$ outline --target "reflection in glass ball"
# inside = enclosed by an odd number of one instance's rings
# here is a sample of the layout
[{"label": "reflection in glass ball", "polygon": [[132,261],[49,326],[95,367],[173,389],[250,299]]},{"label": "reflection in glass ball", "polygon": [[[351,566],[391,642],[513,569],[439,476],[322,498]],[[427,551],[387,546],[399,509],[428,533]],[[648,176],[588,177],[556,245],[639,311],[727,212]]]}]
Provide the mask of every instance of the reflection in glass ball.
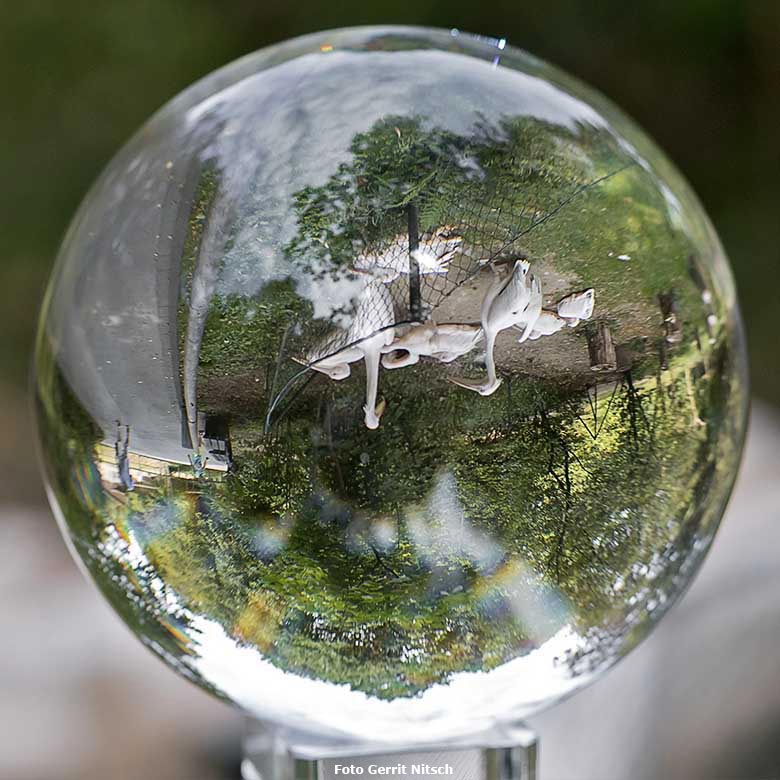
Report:
[{"label": "reflection in glass ball", "polygon": [[366,28],[307,36],[261,51],[204,79],[167,105],[122,150],[92,189],[67,236],[45,303],[36,362],[40,429],[53,503],[76,552],[104,594],[140,639],[181,673],[254,714],[309,733],[402,743],[473,734],[538,710],[592,679],[640,641],[687,584],[712,539],[735,473],[745,422],[744,358],[733,287],[722,249],[696,198],[651,142],[603,98],[503,42],[432,30]]}]

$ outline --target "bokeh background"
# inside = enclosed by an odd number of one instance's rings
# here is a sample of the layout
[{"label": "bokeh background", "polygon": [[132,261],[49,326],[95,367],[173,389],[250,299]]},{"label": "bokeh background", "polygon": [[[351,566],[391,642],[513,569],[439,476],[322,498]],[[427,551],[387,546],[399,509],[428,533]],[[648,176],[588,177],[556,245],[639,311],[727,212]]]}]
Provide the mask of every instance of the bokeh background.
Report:
[{"label": "bokeh background", "polygon": [[[0,776],[14,779],[50,778],[221,777],[236,772],[238,721],[231,712],[177,680],[134,644],[76,575],[48,515],[36,469],[27,380],[38,305],[64,229],[91,181],[128,136],[167,99],[214,68],[267,44],[321,28],[389,22],[453,27],[499,37],[549,60],[600,89],[633,116],[662,146],[692,183],[717,226],[732,261],[748,333],[756,409],[748,460],[722,535],[695,589],[648,643],[603,683],[539,719],[545,738],[547,780],[565,777],[608,780],[631,768],[634,777],[780,777],[780,628],[778,546],[780,542],[780,424],[773,408],[780,403],[780,142],[780,4],[775,0],[578,1],[358,0],[339,2],[253,0],[0,0],[0,247],[0,636]],[[567,744],[568,761],[552,755]]]}]

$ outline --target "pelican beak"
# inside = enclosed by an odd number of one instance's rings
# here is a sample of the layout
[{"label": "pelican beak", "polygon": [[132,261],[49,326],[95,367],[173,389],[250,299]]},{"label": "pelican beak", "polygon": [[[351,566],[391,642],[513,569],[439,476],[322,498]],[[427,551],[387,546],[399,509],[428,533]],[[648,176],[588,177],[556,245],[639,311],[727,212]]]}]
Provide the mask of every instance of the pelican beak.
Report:
[{"label": "pelican beak", "polygon": [[488,396],[493,394],[503,382],[502,378],[498,377],[493,384],[488,384],[474,380],[469,380],[461,378],[455,378],[449,377],[447,380],[461,387],[478,393],[483,396]]},{"label": "pelican beak", "polygon": [[480,381],[467,379],[458,377],[447,377],[448,381],[460,387],[476,392],[480,392],[484,383]]}]

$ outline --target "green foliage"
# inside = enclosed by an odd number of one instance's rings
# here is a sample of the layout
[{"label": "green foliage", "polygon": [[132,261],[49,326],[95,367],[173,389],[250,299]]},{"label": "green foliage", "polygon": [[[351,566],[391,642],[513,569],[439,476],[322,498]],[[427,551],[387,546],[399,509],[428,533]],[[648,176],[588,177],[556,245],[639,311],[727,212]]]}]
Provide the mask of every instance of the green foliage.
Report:
[{"label": "green foliage", "polygon": [[256,297],[233,295],[227,297],[213,296],[202,340],[199,367],[199,379],[206,380],[216,377],[231,377],[260,372],[264,375],[271,373],[278,357],[282,339],[288,326],[306,317],[311,312],[311,305],[296,294],[291,280],[269,282]]},{"label": "green foliage", "polygon": [[504,243],[503,250],[517,249],[515,242],[539,221],[601,173],[611,173],[609,168],[597,171],[592,160],[616,167],[614,151],[611,158],[603,148],[591,149],[591,161],[574,143],[573,135],[558,127],[526,117],[504,119],[498,128],[484,124],[469,138],[436,127],[430,128],[418,117],[387,117],[378,121],[368,132],[356,135],[351,145],[352,161],[340,165],[336,173],[321,187],[306,187],[295,194],[294,205],[298,215],[299,232],[285,249],[293,260],[306,264],[307,270],[328,268],[333,275],[351,265],[358,247],[379,245],[406,231],[406,208],[413,202],[419,211],[421,232],[444,224],[457,225],[467,239],[484,249]]},{"label": "green foliage", "polygon": [[297,426],[285,425],[282,433],[272,437],[262,437],[252,449],[244,448],[238,457],[235,467],[217,487],[221,507],[232,516],[246,522],[257,522],[269,517],[274,518],[296,516],[302,508],[312,489],[311,443],[307,428],[298,423]]},{"label": "green foliage", "polygon": [[350,265],[354,259],[356,242],[367,244],[390,239],[394,234],[405,230],[405,207],[436,188],[442,177],[455,175],[465,179],[465,171],[447,170],[464,146],[463,140],[441,129],[425,130],[419,118],[387,117],[378,121],[370,131],[355,136],[351,145],[352,161],[340,165],[336,173],[321,187],[305,187],[294,195],[294,207],[298,215],[299,232],[285,249],[293,259],[306,264],[309,273],[318,267],[317,259],[333,273]]},{"label": "green foliage", "polygon": [[[397,417],[383,420],[387,435],[371,440],[362,427],[311,430],[292,424],[254,451],[245,450],[224,482],[204,484],[205,497],[182,523],[148,544],[149,560],[188,606],[218,620],[236,640],[257,647],[272,663],[296,673],[346,684],[380,697],[413,695],[459,671],[487,669],[527,652],[569,620],[583,633],[605,635],[634,624],[644,605],[673,593],[681,539],[698,524],[697,486],[712,456],[705,429],[693,428],[684,374],[677,367],[662,387],[652,377],[636,382],[626,375],[595,413],[588,402],[537,382],[516,383],[501,397],[473,400],[447,385],[414,408],[398,404]],[[453,540],[452,509],[437,510],[431,502],[443,474],[451,473],[466,526],[496,546],[498,558],[482,562]],[[540,601],[540,617],[531,622],[511,605],[525,603],[532,591]],[[648,564],[667,575],[657,581]],[[554,414],[546,408],[558,392]]]}]

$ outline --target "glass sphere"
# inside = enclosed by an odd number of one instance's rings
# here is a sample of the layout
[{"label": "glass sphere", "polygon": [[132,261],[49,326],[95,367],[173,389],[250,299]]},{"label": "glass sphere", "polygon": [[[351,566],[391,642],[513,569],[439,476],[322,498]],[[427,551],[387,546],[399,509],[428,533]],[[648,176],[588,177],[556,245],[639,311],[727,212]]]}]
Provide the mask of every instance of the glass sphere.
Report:
[{"label": "glass sphere", "polygon": [[531,714],[595,678],[640,641],[685,588],[711,542],[734,479],[745,429],[745,357],[733,284],[722,247],[693,193],[651,141],[602,96],[503,41],[417,28],[359,28],[306,36],[257,52],[203,79],[161,109],[115,157],[89,193],[68,232],[46,296],[35,363],[39,427],[52,504],[78,559],[135,634],[178,672],[260,718],[309,735],[400,744],[471,737]]}]

